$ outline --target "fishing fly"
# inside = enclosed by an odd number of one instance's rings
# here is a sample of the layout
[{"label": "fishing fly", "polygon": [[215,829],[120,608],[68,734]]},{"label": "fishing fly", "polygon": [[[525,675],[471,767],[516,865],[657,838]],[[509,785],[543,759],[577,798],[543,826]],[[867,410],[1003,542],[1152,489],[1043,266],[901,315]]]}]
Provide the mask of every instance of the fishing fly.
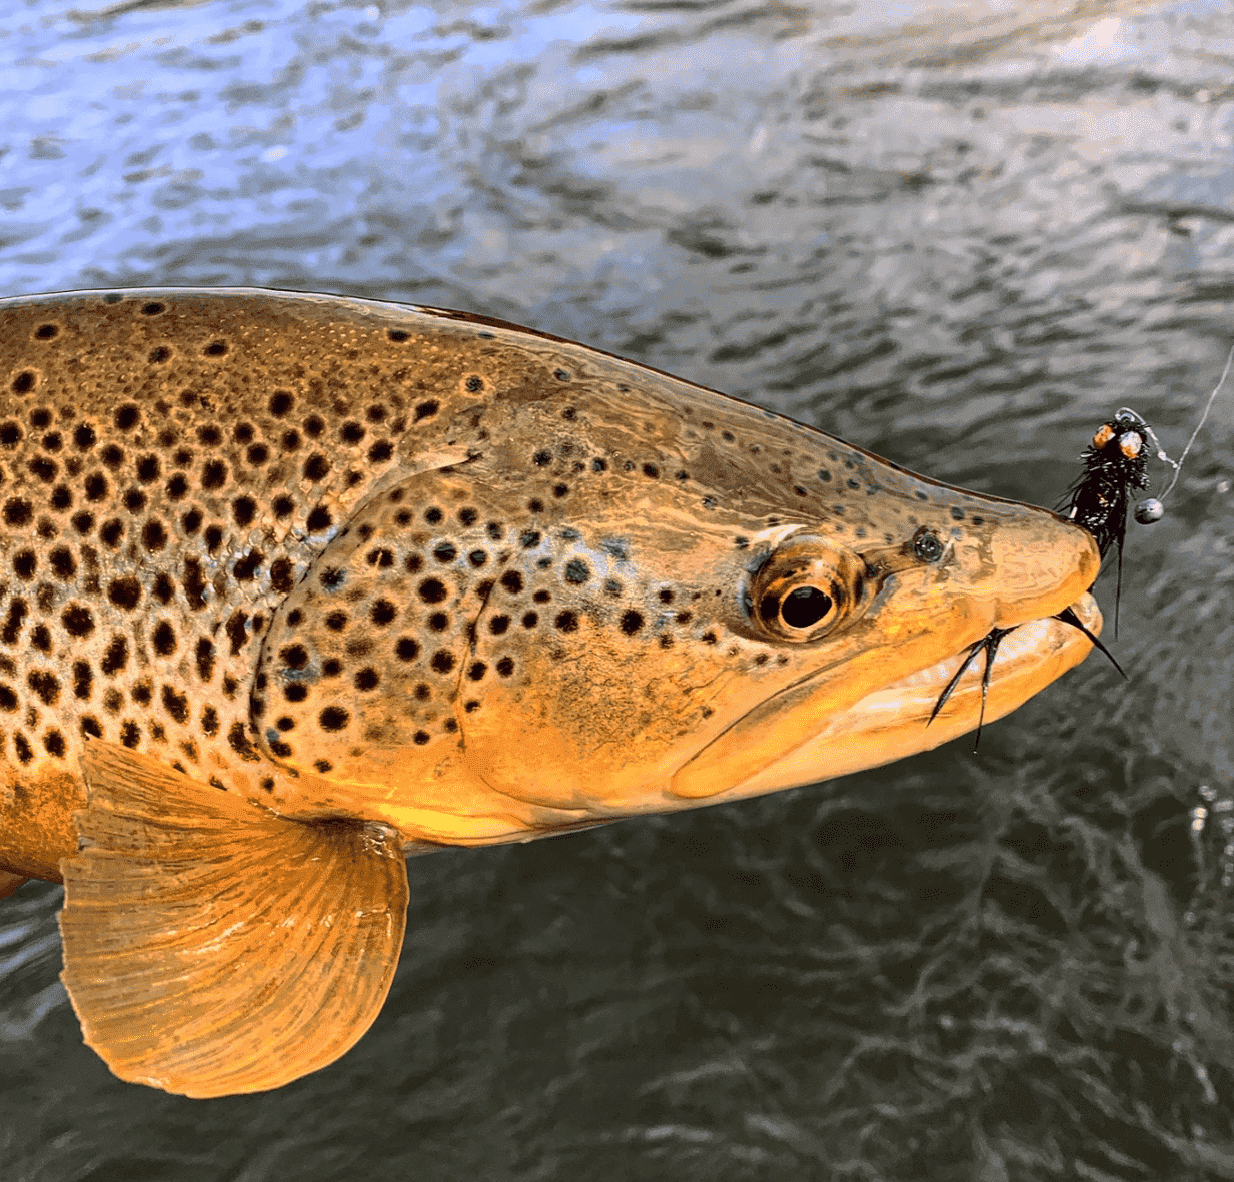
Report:
[{"label": "fishing fly", "polygon": [[1188,455],[1234,362],[1234,347],[1230,348],[1221,377],[1208,398],[1203,413],[1177,462],[1166,453],[1149,423],[1133,409],[1125,406],[1100,425],[1081,457],[1085,468],[1060,505],[1068,517],[1089,531],[1096,539],[1103,561],[1112,547],[1118,547],[1115,613],[1115,637],[1118,633],[1124,543],[1130,501],[1135,491],[1149,491],[1146,448],[1151,444],[1158,460],[1173,467],[1173,477],[1159,498],[1148,497],[1135,504],[1134,515],[1137,522],[1146,525],[1160,521],[1165,513],[1164,502],[1175,486]]},{"label": "fishing fly", "polygon": [[[1173,477],[1159,498],[1147,497],[1135,503],[1134,520],[1146,526],[1164,518],[1164,502],[1177,483],[1181,470],[1234,363],[1234,346],[1230,347],[1220,379],[1209,396],[1200,419],[1177,462],[1167,454],[1149,423],[1135,410],[1124,406],[1099,426],[1080,458],[1085,468],[1057,508],[1095,537],[1103,562],[1112,547],[1117,547],[1118,561],[1116,581],[1115,634],[1117,638],[1123,553],[1128,515],[1133,494],[1150,490],[1146,452],[1151,444],[1157,459],[1173,467]],[[992,667],[1000,643],[1013,629],[996,629],[970,646],[959,667],[940,694],[926,725],[933,722],[972,663],[984,651],[985,657],[981,686],[981,703],[973,750],[977,751],[981,736]],[[1126,680],[1126,673],[1100,639],[1084,625],[1070,606],[1053,617],[1081,631]]]}]

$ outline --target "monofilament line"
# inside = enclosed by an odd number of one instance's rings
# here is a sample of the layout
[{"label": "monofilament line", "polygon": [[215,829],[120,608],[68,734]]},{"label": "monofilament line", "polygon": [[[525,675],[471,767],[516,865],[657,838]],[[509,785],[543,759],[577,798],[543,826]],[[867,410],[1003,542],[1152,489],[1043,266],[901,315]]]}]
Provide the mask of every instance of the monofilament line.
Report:
[{"label": "monofilament line", "polygon": [[1164,501],[1178,480],[1182,466],[1209,414],[1212,406],[1217,395],[1224,384],[1234,362],[1234,346],[1231,346],[1221,377],[1208,399],[1201,418],[1192,433],[1178,461],[1174,464],[1175,472],[1170,483],[1158,499]]}]

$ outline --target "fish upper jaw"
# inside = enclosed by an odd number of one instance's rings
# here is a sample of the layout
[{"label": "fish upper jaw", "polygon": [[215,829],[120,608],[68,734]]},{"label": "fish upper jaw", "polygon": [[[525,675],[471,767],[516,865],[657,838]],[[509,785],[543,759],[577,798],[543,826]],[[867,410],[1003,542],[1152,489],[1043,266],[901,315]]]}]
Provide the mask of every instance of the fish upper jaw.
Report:
[{"label": "fish upper jaw", "polygon": [[973,581],[972,593],[987,595],[993,607],[991,627],[1008,628],[1053,616],[1078,602],[1094,584],[1102,561],[1095,539],[1085,530],[1047,510],[1037,510],[1005,528],[993,531],[983,546],[983,571]]}]

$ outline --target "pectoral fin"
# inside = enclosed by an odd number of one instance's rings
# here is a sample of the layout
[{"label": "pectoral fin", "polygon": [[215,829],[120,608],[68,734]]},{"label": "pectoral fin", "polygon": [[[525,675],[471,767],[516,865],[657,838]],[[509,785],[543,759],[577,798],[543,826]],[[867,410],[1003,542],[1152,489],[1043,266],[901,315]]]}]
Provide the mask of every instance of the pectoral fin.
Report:
[{"label": "pectoral fin", "polygon": [[11,894],[21,887],[28,879],[22,876],[10,873],[6,871],[0,870],[0,900]]},{"label": "pectoral fin", "polygon": [[380,826],[348,822],[309,824],[291,821],[183,775],[156,760],[95,740],[81,758],[90,793],[87,809],[76,816],[81,852],[62,863],[66,902],[59,918],[64,947],[64,981],[88,1043],[120,1078],[195,1098],[273,1089],[328,1064],[354,1045],[374,1020],[389,990],[402,944],[408,888],[405,863],[397,837]]}]

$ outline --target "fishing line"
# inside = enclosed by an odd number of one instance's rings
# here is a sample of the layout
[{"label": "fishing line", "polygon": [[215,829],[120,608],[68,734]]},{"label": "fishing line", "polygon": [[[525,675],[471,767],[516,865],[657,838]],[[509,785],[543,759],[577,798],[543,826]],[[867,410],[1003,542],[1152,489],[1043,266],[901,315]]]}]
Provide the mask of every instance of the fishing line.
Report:
[{"label": "fishing line", "polygon": [[[1204,426],[1216,397],[1226,380],[1234,363],[1234,346],[1231,346],[1220,379],[1208,399],[1201,417],[1190,437],[1178,461],[1171,460],[1158,445],[1158,458],[1172,464],[1175,470],[1173,478],[1158,500],[1163,502],[1175,485],[1181,472],[1182,467],[1200,431]],[[1153,437],[1155,443],[1157,438]]]}]

